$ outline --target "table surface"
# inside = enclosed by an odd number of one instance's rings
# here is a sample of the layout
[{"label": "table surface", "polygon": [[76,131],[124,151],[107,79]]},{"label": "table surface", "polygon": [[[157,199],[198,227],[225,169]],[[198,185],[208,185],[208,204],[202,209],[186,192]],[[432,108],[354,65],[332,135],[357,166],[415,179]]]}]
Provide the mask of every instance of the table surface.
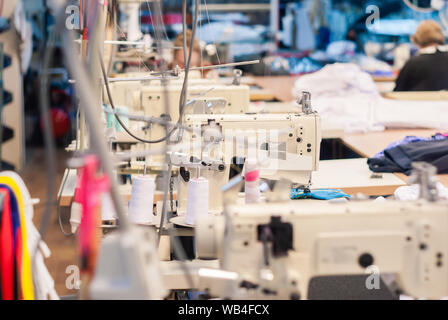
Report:
[{"label": "table surface", "polygon": [[[341,189],[348,194],[353,195],[361,193],[371,196],[387,196],[392,194],[399,187],[405,185],[403,180],[393,174],[382,174],[381,178],[373,178],[367,164],[367,159],[345,159],[343,160],[337,160],[321,161],[319,171],[313,173],[313,182],[312,189]],[[76,170],[69,170],[67,169],[64,176],[68,175],[65,185],[62,191],[60,205],[63,207],[70,206],[72,202],[76,184]],[[123,199],[126,203],[129,201],[131,193],[131,185],[121,185],[120,189]],[[163,200],[163,192],[156,192],[154,199],[155,203]],[[345,169],[350,167],[350,171]]]},{"label": "table surface", "polygon": [[379,152],[387,147],[391,143],[407,136],[429,137],[438,132],[438,130],[432,129],[391,129],[381,132],[358,133],[344,134],[341,138],[344,144],[351,149],[360,155],[367,158],[372,157]]},{"label": "table surface", "polygon": [[[61,182],[58,194],[62,195],[61,196],[60,201],[60,207],[66,207],[71,206],[73,198],[75,192],[77,177],[77,170],[71,169],[72,170],[66,169],[63,176],[62,180],[63,182],[68,174],[64,187]],[[125,203],[128,203],[130,199],[132,186],[128,184],[119,186],[119,191],[122,196]],[[154,198],[154,203],[156,203],[163,200],[163,192],[159,191],[155,191]],[[175,200],[177,198],[177,194],[173,194]],[[61,194],[61,189],[63,186],[62,192]]]},{"label": "table surface", "polygon": [[295,82],[300,76],[267,76],[265,77],[252,77],[254,84],[255,84],[265,90],[270,92],[274,95],[276,99],[282,102],[289,102],[295,99],[292,91]]},{"label": "table surface", "polygon": [[367,159],[363,158],[361,159],[350,159],[336,160],[320,161],[318,171],[313,174],[312,183],[312,189],[340,189],[350,195],[364,194],[370,196],[387,196],[392,195],[397,188],[407,184],[399,177],[392,173],[384,173],[374,177],[367,164]]}]

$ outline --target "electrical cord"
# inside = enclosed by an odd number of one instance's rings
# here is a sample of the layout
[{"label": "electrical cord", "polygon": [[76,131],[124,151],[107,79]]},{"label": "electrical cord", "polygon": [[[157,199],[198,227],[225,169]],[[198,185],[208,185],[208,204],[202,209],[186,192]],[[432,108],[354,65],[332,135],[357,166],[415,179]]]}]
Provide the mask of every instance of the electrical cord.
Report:
[{"label": "electrical cord", "polygon": [[[114,113],[114,115],[117,120],[121,126],[126,132],[129,135],[136,140],[143,143],[151,144],[155,144],[160,143],[168,139],[170,135],[166,135],[165,137],[155,140],[149,140],[142,138],[139,137],[132,133],[129,129],[123,122],[117,113]],[[106,72],[103,59],[100,57],[99,59],[103,77],[105,83],[106,91],[110,104],[113,110],[115,111],[116,109],[111,92],[110,87],[110,85]],[[173,133],[176,128],[176,125],[172,130]]]},{"label": "electrical cord", "polygon": [[[192,36],[189,53],[188,54],[188,61],[187,59],[186,18],[186,0],[183,0],[183,41],[184,61],[186,61],[184,75],[184,80],[179,101],[179,114],[178,125],[182,122],[186,101],[189,71],[191,63],[193,47],[197,27],[199,0],[195,0],[195,11],[194,22],[192,30]],[[175,125],[164,137],[154,140],[150,140],[139,137],[135,135],[125,126],[120,117],[115,114],[116,119],[128,135],[140,142],[150,144],[155,144],[164,142],[170,138],[177,128]],[[102,57],[100,57],[100,61],[102,72],[109,101],[113,109],[115,110],[115,106],[113,103],[113,99],[111,94],[110,85]],[[159,49],[162,45],[158,45]]]},{"label": "electrical cord", "polygon": [[[198,16],[199,0],[195,0],[194,24],[193,24],[191,41],[189,51],[187,48],[186,29],[187,31],[186,20],[186,0],[184,0],[182,12],[183,16],[183,41],[184,61],[186,61],[184,73],[184,78],[179,101],[179,114],[178,125],[182,122],[183,115],[185,110],[188,86],[188,81],[191,62],[193,49],[193,45],[197,28],[198,20]],[[176,130],[178,126],[175,126],[162,138],[154,140],[150,140],[138,137],[129,130],[117,114],[115,114],[115,117],[126,133],[139,142],[150,144],[155,144],[164,142],[170,138]],[[113,100],[110,88],[110,85],[103,59],[100,56],[100,61],[102,73],[104,80],[107,95],[112,108],[116,110]],[[187,57],[187,51],[188,53],[188,60]]]},{"label": "electrical cord", "polygon": [[[102,71],[103,78],[105,83],[106,91],[110,104],[114,112],[113,111],[114,116],[117,120],[121,126],[126,132],[129,135],[136,140],[143,143],[148,143],[153,144],[163,142],[166,138],[162,138],[158,140],[149,140],[139,137],[132,133],[130,129],[126,126],[122,120],[113,100],[111,92],[110,85],[106,72],[104,62],[100,56],[100,63]],[[172,125],[174,129],[181,128],[185,130],[191,130],[193,129],[183,126],[179,122],[175,123],[156,118],[153,118],[152,122],[162,125],[168,125],[168,124]],[[143,119],[143,117],[139,117],[141,121],[150,121],[152,120],[147,119]]]}]

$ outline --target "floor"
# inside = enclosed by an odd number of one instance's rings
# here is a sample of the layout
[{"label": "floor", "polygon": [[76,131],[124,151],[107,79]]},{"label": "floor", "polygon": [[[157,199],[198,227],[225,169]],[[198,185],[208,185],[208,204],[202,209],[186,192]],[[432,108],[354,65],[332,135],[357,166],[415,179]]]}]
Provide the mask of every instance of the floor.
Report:
[{"label": "floor", "polygon": [[[70,265],[77,265],[76,237],[65,237],[60,230],[57,217],[56,205],[52,213],[51,222],[46,235],[45,240],[51,251],[51,257],[45,261],[49,271],[55,281],[56,290],[60,296],[71,295],[77,292],[73,290],[69,290],[66,286],[66,280],[69,275],[65,272]],[[37,228],[39,228],[42,215],[45,207],[46,197],[46,186],[45,153],[40,149],[30,151],[26,167],[21,174],[33,198],[39,198],[40,202],[35,208],[35,213],[34,222]],[[66,165],[66,161],[68,158],[68,153],[64,150],[58,150],[57,155],[57,176],[55,182],[57,188],[56,193],[59,188]],[[68,224],[66,228],[68,231]]]}]

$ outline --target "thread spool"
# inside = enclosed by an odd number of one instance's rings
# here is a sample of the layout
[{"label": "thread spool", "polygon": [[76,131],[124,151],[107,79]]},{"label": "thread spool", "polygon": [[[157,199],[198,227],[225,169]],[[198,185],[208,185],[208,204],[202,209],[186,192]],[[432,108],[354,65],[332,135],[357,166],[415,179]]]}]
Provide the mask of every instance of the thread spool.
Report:
[{"label": "thread spool", "polygon": [[132,222],[138,224],[152,224],[153,220],[153,209],[154,201],[155,183],[155,179],[149,176],[134,176],[133,179],[131,194],[131,197],[129,205],[129,216]]},{"label": "thread spool", "polygon": [[245,163],[245,201],[247,204],[252,203],[258,203],[261,197],[260,193],[259,182],[259,170],[257,161],[253,159],[248,159]]},{"label": "thread spool", "polygon": [[189,181],[188,196],[187,208],[186,217],[186,223],[190,225],[195,225],[196,219],[202,216],[207,216],[209,212],[209,181],[202,177],[198,178],[194,178]]},{"label": "thread spool", "polygon": [[117,219],[117,215],[111,198],[110,193],[103,193],[101,197],[102,215],[102,220],[105,221],[112,221]]}]

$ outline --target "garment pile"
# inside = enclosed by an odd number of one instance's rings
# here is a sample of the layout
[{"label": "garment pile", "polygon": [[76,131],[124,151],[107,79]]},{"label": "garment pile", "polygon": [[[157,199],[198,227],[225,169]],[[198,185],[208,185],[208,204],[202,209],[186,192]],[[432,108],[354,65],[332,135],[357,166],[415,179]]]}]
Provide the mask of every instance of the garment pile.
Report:
[{"label": "garment pile", "polygon": [[436,129],[448,127],[448,117],[439,116],[446,113],[447,107],[446,101],[419,101],[386,99],[382,97],[371,75],[361,69],[358,65],[349,63],[338,63],[325,66],[322,70],[311,74],[302,76],[297,80],[293,89],[294,96],[300,97],[303,91],[310,91],[313,97],[313,109],[317,111],[324,121],[328,121],[343,128],[346,133],[361,133],[383,131],[387,128],[432,128]]},{"label": "garment pile", "polygon": [[429,138],[415,137],[407,137],[390,145],[383,151],[379,153],[372,158],[368,159],[368,164],[371,171],[376,172],[385,172],[387,173],[400,172],[410,176],[413,162],[426,162],[434,165],[437,169],[439,174],[444,174],[448,173],[448,134],[443,134],[439,133]]}]

